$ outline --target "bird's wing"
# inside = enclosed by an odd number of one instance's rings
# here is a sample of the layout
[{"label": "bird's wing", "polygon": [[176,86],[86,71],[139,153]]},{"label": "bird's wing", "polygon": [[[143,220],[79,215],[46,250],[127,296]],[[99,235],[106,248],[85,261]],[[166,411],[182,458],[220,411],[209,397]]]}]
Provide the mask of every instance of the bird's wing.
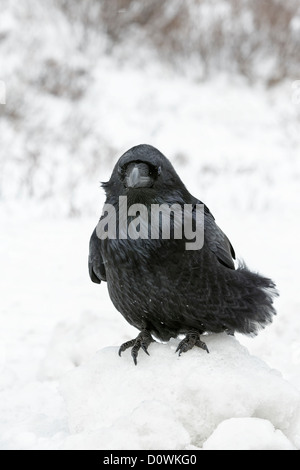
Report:
[{"label": "bird's wing", "polygon": [[100,249],[101,245],[101,241],[98,237],[96,233],[96,228],[92,234],[90,239],[89,250],[89,256],[88,260],[89,274],[92,281],[99,284],[103,281],[106,281],[106,273],[105,268]]},{"label": "bird's wing", "polygon": [[207,207],[208,206],[204,206],[205,224],[205,241],[210,249],[216,256],[220,263],[231,269],[235,269],[234,261],[235,257],[235,252],[231,243],[228,238],[221,229],[217,225],[213,216]]}]

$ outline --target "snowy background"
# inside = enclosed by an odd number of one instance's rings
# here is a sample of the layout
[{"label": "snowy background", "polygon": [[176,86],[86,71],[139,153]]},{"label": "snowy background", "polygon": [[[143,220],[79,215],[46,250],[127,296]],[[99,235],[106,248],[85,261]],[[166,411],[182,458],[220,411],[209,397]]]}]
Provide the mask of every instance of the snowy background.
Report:
[{"label": "snowy background", "polygon": [[[300,321],[298,236],[300,209],[300,13],[299,0],[191,0],[184,2],[173,0],[46,0],[2,0],[0,18],[0,260],[0,449],[300,449]],[[179,358],[174,354],[178,340],[150,345],[150,357],[141,354],[136,368],[128,352],[119,359],[117,346],[138,334],[111,305],[105,284],[92,285],[87,272],[88,239],[99,217],[104,199],[99,182],[107,180],[116,160],[124,151],[140,143],[153,144],[169,157],[189,190],[204,201],[249,267],[275,279],[281,295],[276,304],[278,314],[272,325],[253,338],[210,335],[205,339],[211,354],[195,349]]]}]

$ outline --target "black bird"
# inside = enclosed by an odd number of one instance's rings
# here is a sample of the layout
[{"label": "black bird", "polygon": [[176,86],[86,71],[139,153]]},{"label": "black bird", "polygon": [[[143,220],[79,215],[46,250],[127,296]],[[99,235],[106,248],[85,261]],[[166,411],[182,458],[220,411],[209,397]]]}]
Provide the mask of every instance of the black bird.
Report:
[{"label": "black bird", "polygon": [[[205,332],[219,333],[224,331],[231,335],[237,332],[250,335],[256,335],[259,329],[265,327],[276,313],[273,306],[273,298],[278,294],[272,280],[250,271],[242,262],[235,266],[235,252],[229,240],[216,223],[209,209],[204,204],[204,243],[202,248],[196,250],[186,249],[187,238],[184,236],[179,239],[175,237],[175,218],[171,219],[171,235],[168,240],[163,238],[161,224],[157,239],[135,239],[125,235],[119,220],[120,211],[119,196],[127,196],[127,209],[133,204],[141,203],[146,207],[150,223],[152,204],[182,205],[190,204],[193,209],[193,219],[195,228],[195,207],[203,203],[189,193],[168,159],[157,149],[149,145],[137,145],[123,154],[114,167],[110,180],[102,185],[106,193],[106,204],[110,204],[116,212],[116,238],[99,239],[99,224],[91,235],[89,253],[89,272],[92,281],[98,283],[106,280],[110,297],[114,305],[130,324],[141,331],[136,338],[123,344],[119,350],[119,354],[131,347],[131,354],[136,365],[138,352],[142,348],[148,355],[148,345],[156,338],[164,342],[183,334],[185,338],[180,341],[176,352],[183,353],[196,346],[208,351],[205,343],[199,337]],[[105,211],[99,221],[107,222],[106,229],[109,223],[108,211]],[[125,222],[126,228],[134,218],[130,216]]]}]

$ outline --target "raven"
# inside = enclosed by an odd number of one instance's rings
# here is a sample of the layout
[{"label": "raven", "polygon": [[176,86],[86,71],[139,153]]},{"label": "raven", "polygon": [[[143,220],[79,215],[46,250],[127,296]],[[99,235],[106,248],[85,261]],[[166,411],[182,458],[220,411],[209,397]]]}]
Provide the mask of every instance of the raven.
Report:
[{"label": "raven", "polygon": [[[218,333],[224,331],[230,334],[239,333],[254,335],[268,324],[276,313],[273,306],[273,299],[278,293],[272,280],[250,271],[241,261],[235,265],[235,252],[228,238],[217,225],[213,216],[206,205],[189,193],[170,162],[160,151],[149,145],[139,145],[132,148],[120,157],[114,168],[109,181],[102,184],[106,194],[106,203],[99,223],[109,224],[108,205],[114,209],[116,216],[110,219],[116,222],[116,237],[99,234],[96,227],[91,236],[89,250],[89,273],[92,281],[96,283],[107,282],[110,297],[114,305],[130,324],[141,331],[136,338],[121,345],[119,355],[129,347],[135,364],[140,348],[148,354],[148,347],[155,338],[164,341],[184,335],[176,350],[180,354],[196,346],[208,351],[207,346],[199,336],[206,332]],[[186,249],[186,237],[174,237],[175,219],[171,217],[170,237],[163,238],[160,218],[159,236],[153,237],[145,235],[139,238],[130,236],[121,229],[120,214],[120,196],[126,197],[127,208],[135,204],[142,204],[151,220],[151,205],[174,205],[192,207],[192,218],[195,227],[195,207],[201,204],[204,209],[203,246],[199,249]],[[128,216],[125,222],[126,230],[133,218]]]}]

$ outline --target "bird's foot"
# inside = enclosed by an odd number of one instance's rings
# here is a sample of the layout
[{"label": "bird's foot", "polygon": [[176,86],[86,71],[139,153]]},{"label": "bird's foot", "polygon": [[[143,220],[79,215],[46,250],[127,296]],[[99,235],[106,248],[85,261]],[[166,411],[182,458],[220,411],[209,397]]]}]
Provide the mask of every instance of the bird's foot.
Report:
[{"label": "bird's foot", "polygon": [[121,356],[122,352],[131,347],[132,347],[131,352],[132,357],[135,364],[136,366],[137,364],[137,359],[138,353],[141,348],[148,355],[149,355],[148,350],[148,346],[154,341],[149,331],[145,329],[143,329],[139,335],[134,339],[127,342],[123,343],[119,349],[119,356]]},{"label": "bird's foot", "polygon": [[176,352],[179,352],[179,356],[183,353],[184,353],[191,349],[195,346],[200,347],[200,348],[206,350],[208,354],[210,352],[209,351],[206,345],[203,341],[200,340],[200,334],[197,332],[188,332],[186,336],[178,345]]}]

